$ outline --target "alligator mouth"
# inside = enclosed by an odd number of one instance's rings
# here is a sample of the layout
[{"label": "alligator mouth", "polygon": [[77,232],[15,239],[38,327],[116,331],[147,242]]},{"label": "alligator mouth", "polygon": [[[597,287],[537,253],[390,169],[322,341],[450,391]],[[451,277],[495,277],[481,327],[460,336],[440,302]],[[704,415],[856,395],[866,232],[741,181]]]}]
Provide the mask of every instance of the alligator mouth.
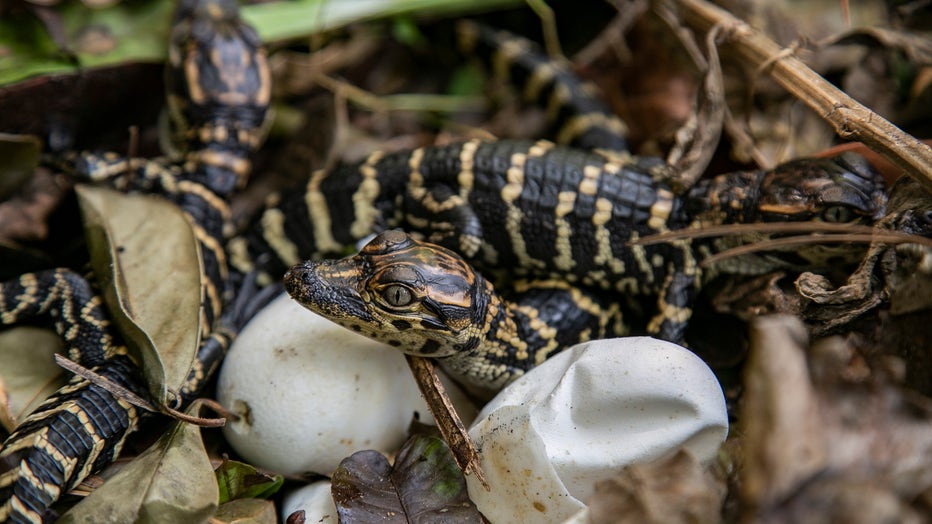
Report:
[{"label": "alligator mouth", "polygon": [[373,319],[365,302],[356,290],[359,276],[358,269],[349,266],[345,260],[304,261],[289,269],[284,276],[284,286],[289,295],[304,307],[316,313],[338,322],[350,318],[366,321]]}]

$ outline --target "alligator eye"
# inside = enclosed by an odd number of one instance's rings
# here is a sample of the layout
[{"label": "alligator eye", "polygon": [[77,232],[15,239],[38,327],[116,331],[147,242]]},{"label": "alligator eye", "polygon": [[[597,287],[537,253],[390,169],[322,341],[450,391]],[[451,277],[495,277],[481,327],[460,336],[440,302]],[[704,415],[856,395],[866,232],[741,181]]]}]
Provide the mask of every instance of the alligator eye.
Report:
[{"label": "alligator eye", "polygon": [[846,206],[837,205],[826,208],[822,213],[822,218],[827,222],[842,223],[846,223],[851,221],[855,218],[851,209]]},{"label": "alligator eye", "polygon": [[386,303],[393,307],[403,307],[408,305],[412,302],[414,297],[410,290],[401,285],[395,284],[386,287],[382,292],[382,296]]}]

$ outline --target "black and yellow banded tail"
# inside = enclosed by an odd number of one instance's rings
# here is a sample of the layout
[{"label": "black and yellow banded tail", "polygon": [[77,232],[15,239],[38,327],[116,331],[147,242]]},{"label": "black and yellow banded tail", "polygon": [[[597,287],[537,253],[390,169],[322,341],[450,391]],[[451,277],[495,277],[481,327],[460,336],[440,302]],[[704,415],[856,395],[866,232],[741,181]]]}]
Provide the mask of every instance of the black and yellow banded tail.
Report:
[{"label": "black and yellow banded tail", "polygon": [[[254,31],[239,18],[236,0],[180,0],[174,21],[167,76],[169,103],[185,154],[181,163],[128,159],[119,155],[82,153],[51,161],[80,180],[105,184],[118,189],[159,195],[179,206],[189,219],[202,256],[202,343],[181,396],[184,401],[195,397],[215,370],[240,324],[225,317],[224,307],[232,298],[232,286],[222,239],[230,224],[227,197],[245,182],[251,167],[248,155],[261,141],[271,89],[265,54]],[[0,521],[42,523],[51,504],[89,475],[112,462],[144,413],[88,381],[76,376],[31,415],[7,438],[0,450]],[[0,323],[10,325],[38,316],[49,316],[68,347],[69,358],[118,385],[144,395],[141,378],[116,329],[109,324],[102,300],[83,278],[64,269],[25,275],[0,287]]]},{"label": "black and yellow banded tail", "polygon": [[[0,450],[0,522],[42,522],[48,507],[64,493],[73,488],[90,473],[111,462],[119,452],[127,436],[136,428],[140,414],[137,408],[115,397],[108,391],[80,376],[75,376],[27,417],[6,440]],[[144,396],[140,386],[143,382],[122,341],[110,326],[102,300],[82,277],[67,270],[57,269],[23,275],[17,279],[0,284],[0,318],[3,324],[13,324],[45,317],[50,319],[56,330],[65,342],[68,358],[117,385]]]},{"label": "black and yellow banded tail", "polygon": [[117,355],[125,354],[126,350],[121,341],[112,334],[111,324],[102,299],[83,277],[67,269],[56,269],[22,275],[18,278],[0,284],[0,325],[11,325],[41,317],[48,317],[66,345],[69,358],[85,367],[93,367]]},{"label": "black and yellow banded tail", "polygon": [[549,57],[533,41],[471,21],[458,21],[457,29],[461,50],[466,54],[475,56],[486,62],[492,76],[504,85],[513,85],[522,92],[522,97],[526,102],[538,104],[546,108],[548,119],[551,123],[553,140],[557,143],[571,145],[587,149],[602,149],[625,152],[628,148],[626,124],[612,112],[608,105],[601,99],[596,86],[580,79],[565,62]]}]

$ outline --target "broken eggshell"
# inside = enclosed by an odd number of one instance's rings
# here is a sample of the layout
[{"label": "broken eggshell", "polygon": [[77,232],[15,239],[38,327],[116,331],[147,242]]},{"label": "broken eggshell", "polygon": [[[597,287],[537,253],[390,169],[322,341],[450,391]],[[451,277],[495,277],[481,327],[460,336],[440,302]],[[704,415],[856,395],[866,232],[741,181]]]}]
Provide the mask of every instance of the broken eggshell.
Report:
[{"label": "broken eggshell", "polygon": [[[400,351],[347,330],[307,310],[283,294],[254,317],[236,339],[223,363],[218,381],[217,398],[224,407],[240,416],[240,420],[229,423],[223,429],[224,435],[233,448],[250,463],[288,476],[310,472],[329,475],[345,457],[365,448],[389,453],[404,442],[408,427],[416,413],[422,422],[432,423],[432,419]],[[448,390],[454,402],[465,397],[455,390]]]},{"label": "broken eggshell", "polygon": [[473,475],[467,476],[470,497],[490,522],[560,522],[583,510],[596,482],[631,464],[650,462],[685,448],[701,461],[710,462],[727,435],[728,421],[723,393],[712,371],[694,353],[674,344],[647,337],[632,337],[588,342],[567,349],[521,377],[497,395],[481,412],[468,432],[480,452],[482,468],[492,490],[486,491]]},{"label": "broken eggshell", "polygon": [[338,524],[338,513],[331,494],[331,482],[327,479],[306,485],[291,492],[285,496],[282,506],[281,522],[285,522],[290,515],[297,511],[304,511],[304,522],[318,524]]}]

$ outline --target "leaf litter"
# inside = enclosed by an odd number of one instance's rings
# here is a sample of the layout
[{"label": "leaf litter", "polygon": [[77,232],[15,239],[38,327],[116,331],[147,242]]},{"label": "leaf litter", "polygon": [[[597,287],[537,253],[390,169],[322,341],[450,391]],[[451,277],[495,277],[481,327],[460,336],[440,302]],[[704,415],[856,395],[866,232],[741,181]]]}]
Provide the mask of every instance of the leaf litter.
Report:
[{"label": "leaf litter", "polygon": [[[931,310],[920,294],[908,295],[908,290],[928,285],[929,278],[921,273],[926,255],[877,244],[877,265],[864,270],[871,305],[846,318],[838,311],[853,313],[843,301],[821,313],[844,319],[843,326],[865,321],[877,330],[809,344],[802,329],[785,319],[755,323],[749,358],[744,367],[743,406],[737,416],[739,427],[723,451],[730,468],[727,493],[722,501],[721,478],[709,482],[708,473],[680,455],[652,466],[631,467],[606,483],[592,502],[593,518],[602,508],[634,499],[647,508],[666,503],[659,513],[645,513],[645,521],[664,521],[656,515],[700,515],[714,522],[714,508],[723,507],[723,520],[746,519],[779,522],[819,522],[819,510],[830,508],[854,522],[872,522],[887,518],[916,523],[932,509],[932,483],[929,478],[929,400],[916,394],[916,388],[928,395],[932,366],[917,370],[917,363],[930,360],[926,353],[904,350],[920,340]],[[764,79],[754,65],[735,75],[733,56],[723,55],[728,111],[725,116],[725,161],[720,152],[712,159],[712,171],[734,166],[736,159],[769,165],[786,158],[806,154],[834,141],[831,129],[819,117]],[[864,75],[893,74],[896,56],[903,56],[909,73],[898,78],[905,85],[896,91],[913,108],[900,115],[903,99],[885,98],[883,115],[896,120],[923,113],[916,109],[930,85],[921,77],[923,39],[890,37],[897,31],[872,28],[850,32],[811,50],[796,49],[823,74],[840,66],[849,71],[847,82],[863,84]],[[691,108],[698,77],[674,66],[658,73],[645,62],[632,76],[676,94],[654,105],[672,113],[663,119],[641,117],[648,122],[671,121],[681,124],[685,113],[673,107],[673,99]],[[777,283],[787,276],[773,274],[735,292],[733,300],[748,299],[750,303],[733,309],[751,312],[799,310],[799,298]],[[355,128],[363,126],[370,137],[380,138],[402,118],[390,115],[373,118],[351,109],[347,122]],[[643,144],[656,140],[647,150],[663,151],[670,143],[669,125],[660,134],[643,125]],[[759,3],[749,2],[734,9],[743,18],[758,21],[771,15]],[[265,514],[266,503],[241,502],[242,508],[230,510],[234,514]],[[397,474],[375,456],[361,461],[384,474],[372,482]],[[363,492],[375,487],[355,478],[348,485]],[[786,29],[786,16],[766,20],[765,24]],[[829,46],[847,48],[847,53],[835,53],[834,62],[817,55],[831,55]],[[798,33],[785,30],[781,43],[790,45]],[[876,100],[895,83],[878,83]],[[366,88],[366,82],[349,71],[353,83]],[[826,282],[822,290],[832,292],[839,282]],[[603,82],[624,84],[609,73]],[[168,456],[166,444],[160,442],[163,460]],[[410,133],[409,143],[426,139]],[[895,336],[891,334],[898,321],[903,328]],[[187,441],[175,428],[172,438]],[[616,54],[617,47],[607,46],[606,53]],[[45,222],[45,216],[36,216],[32,222]],[[872,50],[850,53],[865,45]],[[166,378],[154,378],[153,384],[165,383]],[[823,8],[831,17],[834,7]],[[670,501],[689,500],[681,506]],[[309,117],[308,125],[321,126]],[[709,489],[695,487],[705,481]]]}]

